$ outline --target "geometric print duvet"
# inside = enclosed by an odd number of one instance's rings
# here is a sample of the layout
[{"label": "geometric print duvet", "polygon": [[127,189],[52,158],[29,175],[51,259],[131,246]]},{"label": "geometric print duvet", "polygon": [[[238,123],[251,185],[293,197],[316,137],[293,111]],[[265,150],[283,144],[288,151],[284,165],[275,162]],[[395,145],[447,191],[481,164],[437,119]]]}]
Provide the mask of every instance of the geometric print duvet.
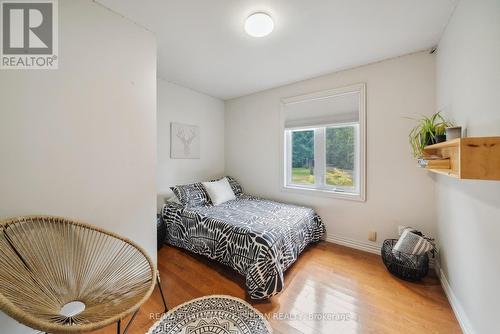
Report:
[{"label": "geometric print duvet", "polygon": [[181,204],[169,203],[162,208],[162,216],[167,226],[167,243],[207,257],[229,266],[245,277],[247,290],[251,298],[256,299],[268,298],[280,292],[284,287],[284,273],[297,259],[300,253],[311,243],[321,240],[324,236],[325,229],[320,217],[310,208],[286,204],[245,195],[241,195],[235,199],[216,206],[204,206],[184,208]]}]

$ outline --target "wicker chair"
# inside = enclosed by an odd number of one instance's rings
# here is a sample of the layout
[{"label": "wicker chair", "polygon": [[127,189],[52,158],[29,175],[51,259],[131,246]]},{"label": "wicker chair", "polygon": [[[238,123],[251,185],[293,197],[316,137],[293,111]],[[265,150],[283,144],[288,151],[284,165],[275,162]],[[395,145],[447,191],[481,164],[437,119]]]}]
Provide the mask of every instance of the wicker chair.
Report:
[{"label": "wicker chair", "polygon": [[[117,322],[117,332],[120,333],[121,319],[129,315],[134,314],[124,330],[124,334],[134,319],[140,307],[150,296],[159,277],[151,260],[143,250],[130,241],[95,227],[57,217],[30,216],[10,219],[0,222],[0,309],[21,323],[34,329],[51,333],[83,333],[101,328]],[[166,312],[167,308],[159,283],[158,283]]]}]

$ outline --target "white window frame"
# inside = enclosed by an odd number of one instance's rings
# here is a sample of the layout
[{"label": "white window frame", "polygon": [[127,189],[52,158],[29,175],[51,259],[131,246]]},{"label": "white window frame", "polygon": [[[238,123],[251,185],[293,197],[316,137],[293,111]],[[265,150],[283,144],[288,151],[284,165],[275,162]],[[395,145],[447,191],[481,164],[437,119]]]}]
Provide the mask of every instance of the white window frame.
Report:
[{"label": "white window frame", "polygon": [[[280,150],[281,161],[280,165],[281,185],[282,191],[322,196],[359,201],[366,201],[366,85],[361,83],[345,87],[287,98],[281,99],[281,112],[280,119],[281,123]],[[359,93],[359,122],[347,123],[322,124],[314,127],[308,127],[285,129],[285,108],[288,103],[297,103],[333,97],[350,93]],[[354,126],[357,128],[355,157],[356,157],[354,174],[356,187],[330,186],[326,184],[325,128],[337,127]],[[292,150],[291,143],[291,133],[298,130],[315,130],[314,166],[315,184],[308,185],[300,184],[294,184],[290,181],[292,176],[291,169]]]}]

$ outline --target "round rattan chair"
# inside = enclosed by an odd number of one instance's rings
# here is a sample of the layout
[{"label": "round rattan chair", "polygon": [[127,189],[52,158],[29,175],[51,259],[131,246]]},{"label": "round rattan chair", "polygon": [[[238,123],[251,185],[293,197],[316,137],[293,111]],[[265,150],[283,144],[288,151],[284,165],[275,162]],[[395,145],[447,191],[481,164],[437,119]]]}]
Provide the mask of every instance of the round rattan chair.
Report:
[{"label": "round rattan chair", "polygon": [[[21,323],[34,329],[49,333],[83,333],[101,328],[117,322],[117,330],[120,334],[121,319],[132,314],[132,318],[125,329],[125,333],[141,306],[150,296],[159,277],[151,260],[142,249],[129,240],[95,227],[58,217],[36,216],[12,218],[0,223],[0,309]],[[165,308],[166,304],[159,284]]]}]

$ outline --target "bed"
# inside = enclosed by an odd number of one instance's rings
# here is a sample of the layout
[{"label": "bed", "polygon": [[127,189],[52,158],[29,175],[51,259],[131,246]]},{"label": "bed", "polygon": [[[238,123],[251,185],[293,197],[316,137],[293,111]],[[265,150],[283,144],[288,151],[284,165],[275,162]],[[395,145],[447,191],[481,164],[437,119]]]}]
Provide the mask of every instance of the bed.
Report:
[{"label": "bed", "polygon": [[[287,204],[246,195],[238,187],[236,199],[214,206],[199,200],[203,196],[190,190],[192,198],[196,198],[196,204],[167,202],[162,208],[162,217],[167,226],[166,243],[210,258],[230,267],[245,277],[248,294],[254,299],[266,299],[282,291],[284,287],[284,273],[297,259],[300,253],[310,244],[321,240],[324,235],[324,226],[319,216],[310,208]],[[237,182],[232,180],[231,187]],[[183,198],[181,193],[178,197]]]}]

